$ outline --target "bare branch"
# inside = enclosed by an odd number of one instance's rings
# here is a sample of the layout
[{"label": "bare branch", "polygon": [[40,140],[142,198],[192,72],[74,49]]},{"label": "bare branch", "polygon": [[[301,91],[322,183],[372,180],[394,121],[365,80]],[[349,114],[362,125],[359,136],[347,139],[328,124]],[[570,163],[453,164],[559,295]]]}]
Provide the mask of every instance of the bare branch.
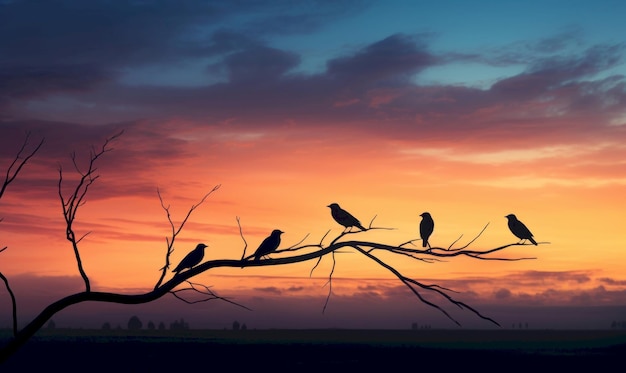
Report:
[{"label": "bare branch", "polygon": [[[461,247],[458,249],[456,250],[462,250],[468,247],[480,237],[488,227],[489,223],[487,223],[477,235],[465,245]],[[448,248],[448,250],[451,250],[453,245],[463,236],[461,234],[461,237],[452,243]]]},{"label": "bare branch", "polygon": [[166,275],[170,265],[170,257],[174,250],[173,246],[177,237],[184,227],[194,210],[203,204],[210,195],[219,189],[221,185],[219,184],[214,186],[212,190],[205,194],[197,203],[192,205],[188,210],[185,216],[177,228],[171,218],[170,207],[165,205],[159,189],[157,187],[157,193],[161,206],[166,213],[166,215],[171,231],[171,236],[166,238],[167,247],[164,266],[160,270],[161,274],[154,287],[156,289],[161,285]]},{"label": "bare branch", "polygon": [[413,293],[424,303],[439,310],[451,320],[460,326],[460,323],[441,307],[427,300],[414,288],[409,284],[412,283],[424,289],[431,290],[444,297],[450,302],[460,307],[464,307],[475,313],[478,316],[493,323],[498,326],[501,326],[496,321],[481,314],[471,307],[467,306],[465,303],[455,300],[438,288],[432,286],[424,285],[412,279],[406,277],[392,267],[388,265],[378,258],[364,250],[358,246],[354,246],[357,250],[390,271],[406,285],[410,288]]},{"label": "bare branch", "polygon": [[238,223],[239,232],[240,236],[244,243],[244,246],[242,255],[241,260],[244,260],[245,258],[247,247],[248,245],[246,240],[243,234],[242,228],[239,217],[236,217],[237,225]]},{"label": "bare branch", "polygon": [[[28,162],[39,150],[43,144],[45,139],[42,138],[40,142],[33,148],[27,152],[26,149],[28,147],[31,134],[27,132],[24,140],[20,148],[6,171],[4,179],[0,187],[0,200],[3,196],[8,187],[15,179],[19,175],[23,168]],[[0,277],[3,281],[11,299],[12,307],[12,319],[13,335],[17,336],[18,331],[17,326],[17,302],[8,280],[1,271],[0,273]],[[0,249],[0,253],[6,250],[8,246],[5,246]],[[0,218],[0,222],[4,219]]]},{"label": "bare branch", "polygon": [[0,278],[2,279],[9,294],[11,299],[12,305],[13,333],[14,337],[17,336],[18,331],[17,326],[17,304],[15,296],[9,284],[8,279],[4,276],[2,272],[0,272]]},{"label": "bare branch", "polygon": [[28,146],[31,133],[27,131],[26,137],[15,157],[9,166],[6,171],[4,180],[0,188],[0,199],[3,196],[7,188],[15,179],[29,160],[37,153],[43,144],[45,139],[43,139],[29,152],[25,153]]},{"label": "bare branch", "polygon": [[66,239],[71,243],[75,256],[79,272],[85,283],[86,291],[90,292],[90,281],[83,267],[78,245],[88,233],[77,239],[73,226],[79,208],[85,204],[85,198],[90,187],[99,177],[96,173],[95,162],[104,154],[112,150],[109,145],[112,141],[121,136],[124,131],[123,130],[106,139],[99,150],[91,149],[89,163],[86,171],[82,171],[78,165],[76,159],[76,154],[72,152],[71,157],[75,170],[80,176],[76,185],[67,198],[64,196],[62,188],[63,180],[63,168],[59,165],[59,171],[58,192],[63,211],[64,219],[66,223]]},{"label": "bare branch", "polygon": [[328,280],[326,284],[330,285],[329,286],[329,289],[327,297],[325,303],[323,307],[322,313],[325,313],[325,311],[328,305],[330,298],[332,294],[332,276],[334,273],[336,263],[335,256],[335,251],[333,251],[332,254],[332,265]]},{"label": "bare branch", "polygon": [[[189,281],[185,281],[191,286],[184,288],[170,291],[170,293],[178,299],[188,304],[192,304],[206,302],[212,300],[221,300],[226,302],[248,310],[253,311],[251,309],[245,306],[230,300],[227,298],[221,297],[216,294],[207,286],[202,284],[194,283]],[[186,299],[179,295],[179,293],[189,292],[189,291],[201,294],[207,296],[193,301]],[[199,289],[198,287],[202,287],[204,289]]]}]

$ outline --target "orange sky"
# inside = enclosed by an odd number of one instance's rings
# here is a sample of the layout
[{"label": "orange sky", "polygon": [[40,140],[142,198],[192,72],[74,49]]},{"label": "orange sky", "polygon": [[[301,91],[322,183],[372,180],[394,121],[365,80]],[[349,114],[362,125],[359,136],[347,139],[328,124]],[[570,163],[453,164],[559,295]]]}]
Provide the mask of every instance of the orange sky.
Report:
[{"label": "orange sky", "polygon": [[[486,224],[490,225],[472,247],[480,250],[518,241],[507,229],[505,215],[513,212],[530,227],[539,242],[550,242],[539,246],[511,247],[498,257],[533,257],[537,259],[513,262],[471,260],[467,258],[453,258],[442,263],[426,263],[383,255],[400,271],[426,283],[452,283],[451,289],[477,295],[477,303],[493,301],[494,294],[504,289],[514,296],[544,297],[547,290],[556,292],[545,300],[549,304],[570,304],[578,292],[608,292],[606,304],[623,304],[624,242],[621,225],[626,215],[618,200],[626,187],[609,175],[586,175],[578,178],[568,170],[567,164],[602,163],[604,154],[558,152],[562,168],[555,168],[555,155],[537,156],[543,149],[519,151],[514,160],[501,161],[477,150],[453,159],[441,154],[413,154],[407,150],[406,141],[386,141],[375,136],[361,136],[357,144],[348,142],[350,135],[336,127],[336,135],[269,130],[250,139],[240,134],[212,144],[213,150],[205,151],[208,132],[178,132],[176,136],[187,137],[184,154],[168,164],[122,165],[123,160],[132,164],[134,159],[116,156],[137,141],[132,129],[112,144],[113,150],[105,154],[99,167],[100,176],[87,196],[87,203],[80,208],[76,225],[77,235],[91,232],[80,245],[83,262],[95,290],[134,292],[149,289],[156,281],[164,261],[165,238],[171,232],[155,191],[158,186],[165,203],[171,206],[173,222],[179,223],[189,208],[217,184],[222,185],[193,214],[177,241],[172,259],[175,264],[199,241],[209,245],[204,260],[240,258],[243,248],[236,220],[239,216],[250,254],[273,228],[284,230],[282,247],[291,246],[309,234],[308,243],[316,243],[329,230],[336,236],[342,228],[331,219],[327,204],[337,202],[357,216],[366,225],[375,217],[374,226],[395,229],[359,233],[362,238],[396,245],[418,237],[419,213],[429,210],[437,223],[430,243],[445,248],[462,235],[457,247],[470,241]],[[3,254],[3,273],[10,278],[26,275],[49,276],[78,276],[70,244],[64,240],[64,226],[54,181],[58,176],[54,163],[38,160],[29,163],[3,200],[3,239],[8,248]],[[331,259],[326,257],[311,279],[307,278],[315,262],[279,267],[211,270],[196,280],[214,287],[220,294],[257,297],[264,288],[282,294],[295,286],[303,286],[297,296],[324,297],[329,289],[322,286],[330,273]],[[384,296],[382,283],[400,285],[390,273],[355,252],[338,254],[333,292],[337,296],[359,293],[364,282],[372,282],[377,295]],[[69,183],[72,173],[68,157],[57,160],[63,164]],[[81,290],[81,281],[76,277],[74,291]],[[546,279],[536,283],[537,273],[543,273]],[[467,286],[462,281],[480,277]],[[258,282],[252,276],[270,276]],[[43,184],[33,189],[31,182]]]}]

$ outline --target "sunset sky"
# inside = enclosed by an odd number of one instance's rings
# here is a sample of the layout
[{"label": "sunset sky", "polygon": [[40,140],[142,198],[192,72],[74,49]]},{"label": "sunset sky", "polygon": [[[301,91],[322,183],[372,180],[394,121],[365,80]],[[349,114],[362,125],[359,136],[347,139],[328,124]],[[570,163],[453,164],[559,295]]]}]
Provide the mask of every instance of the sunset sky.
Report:
[{"label": "sunset sky", "polygon": [[[107,138],[124,131],[96,163],[98,178],[91,187],[74,223],[77,235],[89,234],[79,243],[83,264],[95,290],[134,293],[149,291],[158,279],[171,229],[157,193],[158,189],[176,225],[205,194],[220,185],[193,213],[175,242],[174,265],[200,241],[208,245],[204,259],[240,259],[244,248],[237,218],[250,254],[273,229],[283,230],[281,249],[300,242],[317,243],[330,230],[325,242],[342,232],[326,206],[335,201],[367,225],[394,229],[364,232],[350,237],[396,245],[419,237],[420,214],[428,210],[436,222],[430,244],[446,248],[461,236],[456,247],[469,243],[488,223],[487,229],[470,247],[483,250],[519,241],[508,229],[505,215],[513,213],[531,229],[541,246],[514,246],[494,256],[500,258],[535,258],[521,261],[474,260],[454,257],[434,264],[386,254],[379,255],[404,274],[426,284],[438,284],[459,293],[449,293],[507,327],[526,321],[533,327],[609,327],[613,320],[626,320],[626,111],[626,3],[619,1],[299,1],[81,1],[0,0],[0,179],[30,132],[28,150],[45,140],[0,201],[0,268],[17,295],[20,326],[53,300],[85,289],[65,229],[57,187],[62,167],[64,193],[69,193],[77,176],[70,156],[74,151],[79,168],[86,167],[91,149],[101,147]],[[457,327],[440,312],[423,304],[390,273],[355,251],[337,253],[329,302],[324,312],[333,260],[326,256],[310,276],[315,261],[286,266],[216,269],[193,279],[252,311],[218,301],[189,305],[170,296],[145,306],[90,304],[69,308],[54,318],[59,326],[99,327],[105,320],[124,326],[135,313],[146,323],[184,318],[194,327],[227,328],[235,318],[250,328],[291,327],[409,328],[412,323]],[[489,323],[440,299],[433,299],[467,327],[493,327]],[[10,326],[10,299],[4,286],[0,286],[0,327]]]}]

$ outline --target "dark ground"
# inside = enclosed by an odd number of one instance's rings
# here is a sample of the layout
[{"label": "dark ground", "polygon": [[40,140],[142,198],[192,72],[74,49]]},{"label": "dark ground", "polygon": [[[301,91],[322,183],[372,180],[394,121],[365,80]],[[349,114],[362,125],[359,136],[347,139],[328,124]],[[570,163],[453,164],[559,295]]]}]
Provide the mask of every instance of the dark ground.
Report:
[{"label": "dark ground", "polygon": [[[90,372],[153,372],[186,371],[210,372],[219,369],[233,372],[271,369],[272,373],[279,371],[301,372],[306,371],[328,372],[335,371],[349,372],[355,368],[364,371],[387,369],[416,372],[432,367],[443,372],[460,369],[488,371],[517,371],[522,369],[558,367],[557,371],[620,371],[626,361],[626,330],[579,331],[533,330],[345,330],[195,330],[180,332],[138,331],[129,336],[128,331],[42,330],[0,367],[0,372],[33,372],[37,371]],[[0,336],[2,346],[9,333],[4,331]]]}]

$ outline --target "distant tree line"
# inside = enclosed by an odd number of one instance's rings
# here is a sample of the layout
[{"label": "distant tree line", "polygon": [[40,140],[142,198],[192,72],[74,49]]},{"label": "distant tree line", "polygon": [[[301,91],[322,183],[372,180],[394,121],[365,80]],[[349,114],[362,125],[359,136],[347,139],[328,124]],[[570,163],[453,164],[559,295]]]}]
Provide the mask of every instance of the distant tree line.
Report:
[{"label": "distant tree line", "polygon": [[626,329],[626,321],[613,321],[611,324],[611,329]]},{"label": "distant tree line", "polygon": [[420,325],[419,326],[417,322],[413,322],[411,326],[411,330],[415,330],[422,329],[422,330],[426,329],[430,329],[433,327],[429,324]]},{"label": "distant tree line", "polygon": [[[133,314],[128,321],[127,326],[127,330],[141,330],[143,327],[143,323],[139,317]],[[176,320],[170,323],[169,330],[186,330],[190,329],[188,321],[187,323],[182,317],[180,320]],[[160,331],[167,330],[165,323],[161,321],[157,326],[153,321],[149,321],[146,326],[146,330],[158,330]],[[111,330],[112,328],[110,322],[103,322],[101,329],[104,330]],[[116,329],[118,330],[123,329],[118,325]]]}]

